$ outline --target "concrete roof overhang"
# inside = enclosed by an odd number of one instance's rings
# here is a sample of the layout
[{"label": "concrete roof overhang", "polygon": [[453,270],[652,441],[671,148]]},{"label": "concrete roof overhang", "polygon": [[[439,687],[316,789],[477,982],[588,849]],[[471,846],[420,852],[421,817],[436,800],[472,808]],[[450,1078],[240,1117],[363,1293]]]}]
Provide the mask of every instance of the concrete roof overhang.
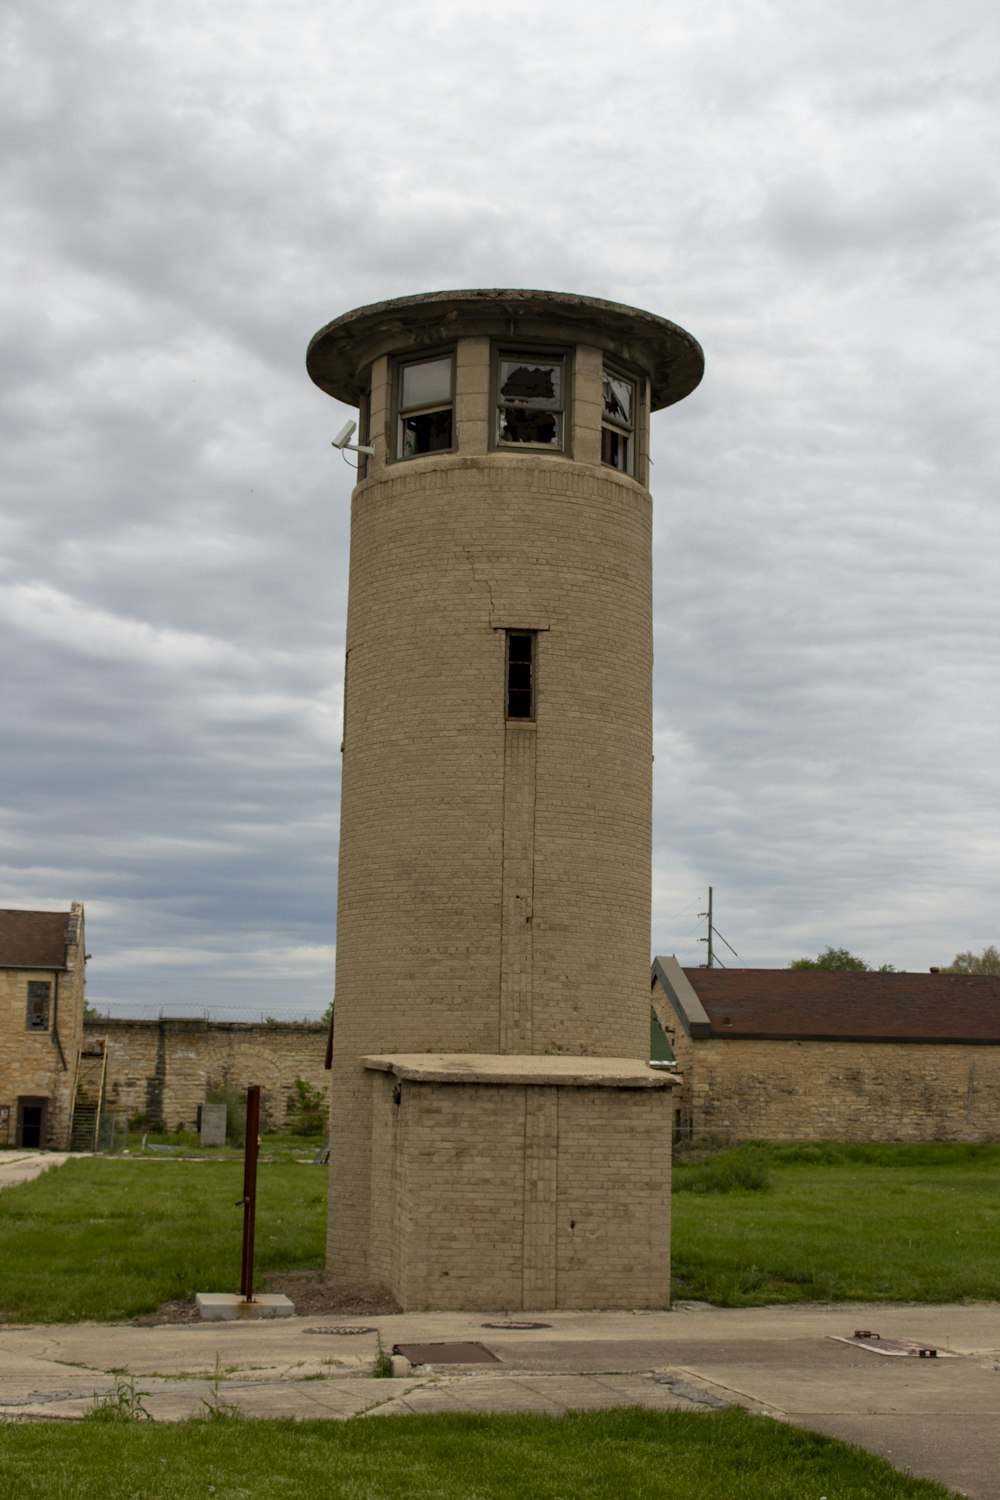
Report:
[{"label": "concrete roof overhang", "polygon": [[305,357],[309,376],[324,392],[354,407],[366,386],[372,361],[382,355],[405,353],[467,336],[483,336],[555,343],[589,343],[646,372],[651,382],[653,411],[680,401],[699,385],[704,369],[704,353],[694,337],[669,320],[639,309],[593,297],[541,290],[488,289],[444,291],[393,299],[355,309],[336,318],[314,335]]}]

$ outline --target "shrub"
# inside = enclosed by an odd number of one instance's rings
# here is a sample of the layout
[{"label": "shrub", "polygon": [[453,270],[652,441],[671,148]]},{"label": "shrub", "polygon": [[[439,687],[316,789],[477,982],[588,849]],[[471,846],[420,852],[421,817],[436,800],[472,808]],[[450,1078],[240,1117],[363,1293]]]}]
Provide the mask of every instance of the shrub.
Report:
[{"label": "shrub", "polygon": [[241,1148],[245,1145],[246,1131],[246,1091],[228,1085],[219,1085],[206,1090],[206,1102],[225,1104],[227,1108],[226,1129],[226,1144]]},{"label": "shrub", "polygon": [[321,1136],[326,1134],[328,1114],[328,1090],[312,1085],[297,1075],[288,1102],[289,1123],[296,1134]]},{"label": "shrub", "polygon": [[765,1151],[753,1146],[737,1148],[705,1159],[700,1162],[676,1166],[673,1178],[673,1191],[720,1194],[739,1192],[763,1192],[771,1190],[772,1183],[767,1167],[767,1156]]}]

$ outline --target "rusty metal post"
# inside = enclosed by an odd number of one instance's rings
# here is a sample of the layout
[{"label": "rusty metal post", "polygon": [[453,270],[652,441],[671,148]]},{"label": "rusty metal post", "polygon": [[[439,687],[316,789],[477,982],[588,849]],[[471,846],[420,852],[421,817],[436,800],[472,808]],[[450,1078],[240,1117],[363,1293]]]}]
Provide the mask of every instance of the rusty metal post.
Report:
[{"label": "rusty metal post", "polygon": [[254,1239],[256,1200],[257,1167],[259,1141],[260,1085],[249,1085],[247,1096],[243,1202],[244,1215],[241,1276],[241,1294],[245,1302],[253,1302],[254,1256]]}]

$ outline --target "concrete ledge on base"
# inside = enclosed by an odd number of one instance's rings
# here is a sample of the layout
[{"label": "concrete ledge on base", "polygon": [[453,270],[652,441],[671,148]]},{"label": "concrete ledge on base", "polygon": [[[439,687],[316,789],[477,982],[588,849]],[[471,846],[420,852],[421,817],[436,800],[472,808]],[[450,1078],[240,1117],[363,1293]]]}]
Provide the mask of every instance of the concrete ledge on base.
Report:
[{"label": "concrete ledge on base", "polygon": [[362,1065],[368,1070],[389,1072],[402,1080],[427,1083],[464,1084],[507,1084],[521,1086],[633,1089],[644,1088],[660,1089],[676,1085],[678,1079],[653,1070],[647,1062],[634,1059],[556,1055],[441,1054],[428,1053],[363,1056]]},{"label": "concrete ledge on base", "polygon": [[209,1321],[288,1317],[294,1315],[294,1305],[288,1297],[282,1294],[259,1294],[250,1302],[244,1301],[240,1294],[220,1293],[197,1293],[195,1299],[200,1318]]}]

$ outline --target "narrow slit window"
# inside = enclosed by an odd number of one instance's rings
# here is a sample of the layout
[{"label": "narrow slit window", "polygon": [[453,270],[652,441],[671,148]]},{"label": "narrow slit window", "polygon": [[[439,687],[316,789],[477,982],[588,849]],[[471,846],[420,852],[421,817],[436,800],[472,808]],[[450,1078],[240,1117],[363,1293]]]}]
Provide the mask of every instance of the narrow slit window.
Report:
[{"label": "narrow slit window", "polygon": [[51,992],[51,983],[47,981],[29,981],[27,985],[27,1002],[26,1029],[33,1031],[47,1031],[49,1027]]},{"label": "narrow slit window", "polygon": [[602,381],[602,418],[601,455],[603,463],[630,475],[635,473],[635,425],[636,387],[634,381],[610,369],[605,368]]},{"label": "narrow slit window", "polygon": [[507,720],[532,721],[535,715],[535,633],[510,631],[507,634],[506,676],[506,716]]},{"label": "narrow slit window", "polygon": [[447,355],[400,364],[397,374],[397,458],[405,459],[427,453],[451,450],[454,446],[454,372],[452,355]]}]

